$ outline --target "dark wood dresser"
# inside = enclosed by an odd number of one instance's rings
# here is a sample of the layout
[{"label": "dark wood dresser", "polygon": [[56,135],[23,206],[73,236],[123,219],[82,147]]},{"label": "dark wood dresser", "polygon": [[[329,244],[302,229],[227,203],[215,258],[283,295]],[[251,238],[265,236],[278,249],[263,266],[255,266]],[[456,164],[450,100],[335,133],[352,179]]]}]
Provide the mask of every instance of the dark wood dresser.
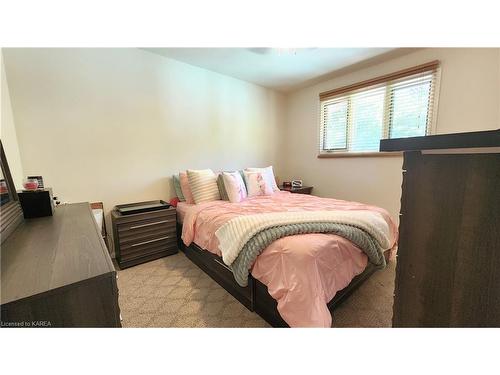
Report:
[{"label": "dark wood dresser", "polygon": [[380,151],[404,151],[403,176],[398,248],[393,315],[393,327],[500,327],[500,131],[492,131],[385,140],[381,141]]},{"label": "dark wood dresser", "polygon": [[311,186],[305,186],[293,188],[294,187],[284,187],[281,185],[280,187],[279,185],[279,189],[283,191],[288,191],[292,193],[305,194],[309,195],[312,193],[313,187]]},{"label": "dark wood dresser", "polygon": [[[176,211],[174,207],[154,211],[123,215],[115,209],[111,212],[116,259],[121,269],[125,268],[173,254],[178,253],[176,230]],[[141,202],[137,205],[146,204],[149,202]]]},{"label": "dark wood dresser", "polygon": [[2,243],[1,252],[1,323],[3,327],[121,327],[118,301],[118,293],[115,270],[88,203],[78,203],[59,206],[54,211],[54,216],[26,220]]}]

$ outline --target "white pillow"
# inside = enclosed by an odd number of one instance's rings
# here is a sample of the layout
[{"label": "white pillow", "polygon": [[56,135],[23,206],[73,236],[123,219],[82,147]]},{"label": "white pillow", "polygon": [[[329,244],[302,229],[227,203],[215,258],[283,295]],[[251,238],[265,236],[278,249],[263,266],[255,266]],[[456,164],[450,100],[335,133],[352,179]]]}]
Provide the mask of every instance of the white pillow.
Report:
[{"label": "white pillow", "polygon": [[263,172],[257,171],[249,171],[245,170],[244,173],[247,184],[248,197],[269,195],[273,195],[273,191],[272,187],[268,182]]},{"label": "white pillow", "polygon": [[270,167],[262,168],[247,168],[244,170],[262,172],[264,177],[266,180],[269,186],[271,186],[272,190],[275,191],[279,191],[274,175],[273,166],[268,166]]},{"label": "white pillow", "polygon": [[204,202],[219,200],[221,199],[217,183],[217,177],[211,169],[207,169],[203,170],[186,170],[190,188],[193,196],[194,201],[196,204]]},{"label": "white pillow", "polygon": [[240,173],[238,172],[223,172],[222,176],[224,183],[225,188],[230,202],[233,203],[241,202],[243,200],[247,197],[247,191],[244,182]]}]

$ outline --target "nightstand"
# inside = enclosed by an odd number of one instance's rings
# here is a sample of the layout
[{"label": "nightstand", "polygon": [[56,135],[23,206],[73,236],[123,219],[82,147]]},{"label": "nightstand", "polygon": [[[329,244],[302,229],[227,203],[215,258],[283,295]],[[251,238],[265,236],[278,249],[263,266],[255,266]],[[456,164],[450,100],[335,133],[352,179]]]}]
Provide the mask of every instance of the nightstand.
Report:
[{"label": "nightstand", "polygon": [[[111,213],[115,251],[117,262],[121,269],[125,268],[173,254],[178,253],[176,230],[176,209],[173,207],[158,210],[128,214],[122,214],[115,208]],[[137,205],[142,205],[154,202],[155,201],[137,203]]]},{"label": "nightstand", "polygon": [[313,187],[311,186],[303,186],[299,188],[286,188],[282,186],[279,186],[279,189],[283,191],[288,191],[292,193],[305,194],[311,194]]}]

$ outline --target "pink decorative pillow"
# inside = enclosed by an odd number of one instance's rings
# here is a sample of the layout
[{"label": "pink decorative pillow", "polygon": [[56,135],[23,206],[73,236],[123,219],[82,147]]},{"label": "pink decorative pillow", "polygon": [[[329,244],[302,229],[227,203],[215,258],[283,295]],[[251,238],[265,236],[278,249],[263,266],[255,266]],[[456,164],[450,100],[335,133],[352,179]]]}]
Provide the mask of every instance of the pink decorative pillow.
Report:
[{"label": "pink decorative pillow", "polygon": [[225,188],[230,202],[233,203],[241,202],[243,200],[247,197],[247,193],[246,188],[240,173],[238,172],[223,172],[222,176]]},{"label": "pink decorative pillow", "polygon": [[195,203],[189,184],[187,173],[185,171],[179,173],[179,178],[182,192],[185,198],[187,204],[193,204]]},{"label": "pink decorative pillow", "polygon": [[265,177],[263,173],[259,172],[251,172],[245,170],[244,173],[247,184],[248,196],[251,197],[257,196],[272,195],[273,191],[272,186],[268,182]]},{"label": "pink decorative pillow", "polygon": [[263,178],[265,179],[267,184],[271,187],[273,191],[279,191],[274,174],[273,168],[274,167],[271,166],[264,168],[254,168],[254,167],[244,169],[247,171],[256,172],[260,172],[263,174]]}]

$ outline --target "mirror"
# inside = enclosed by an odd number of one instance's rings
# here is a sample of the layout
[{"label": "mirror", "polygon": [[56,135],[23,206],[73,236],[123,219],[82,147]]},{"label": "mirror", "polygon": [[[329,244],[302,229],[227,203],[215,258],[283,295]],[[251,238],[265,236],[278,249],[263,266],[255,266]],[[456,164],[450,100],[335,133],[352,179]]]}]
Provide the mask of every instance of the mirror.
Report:
[{"label": "mirror", "polygon": [[13,181],[11,176],[10,171],[2,144],[0,140],[0,167],[0,191],[1,199],[0,206],[3,206],[13,201],[17,201],[17,195]]},{"label": "mirror", "polygon": [[3,167],[3,163],[1,163],[2,167],[0,171],[0,206],[2,206],[11,201],[9,190],[7,182],[4,177]]},{"label": "mirror", "polygon": [[23,221],[23,214],[14,185],[1,141],[0,142],[0,190],[1,199],[0,210],[0,242],[3,243],[8,237]]}]

